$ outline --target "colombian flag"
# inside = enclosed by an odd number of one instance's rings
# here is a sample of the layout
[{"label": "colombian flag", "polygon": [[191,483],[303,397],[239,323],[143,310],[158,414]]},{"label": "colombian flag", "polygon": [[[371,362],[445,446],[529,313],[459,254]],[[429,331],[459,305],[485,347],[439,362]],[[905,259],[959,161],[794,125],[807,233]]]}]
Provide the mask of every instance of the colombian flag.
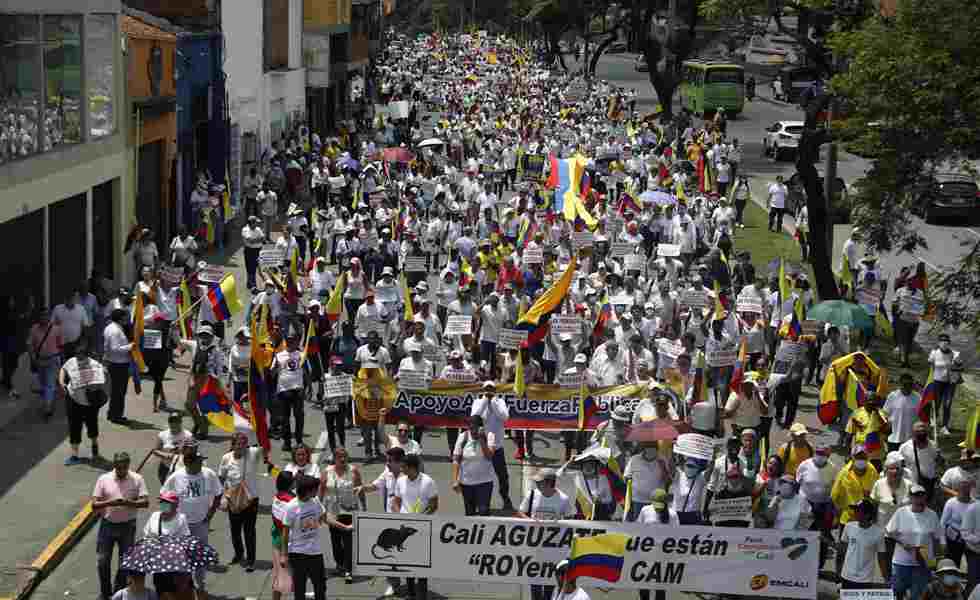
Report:
[{"label": "colombian flag", "polygon": [[329,321],[333,322],[338,320],[343,311],[343,297],[346,287],[346,283],[347,271],[344,271],[338,279],[325,308],[326,315]]},{"label": "colombian flag", "polygon": [[599,408],[593,396],[587,394],[585,388],[585,384],[583,383],[579,401],[579,409],[578,430],[584,430],[590,419],[599,412]]},{"label": "colombian flag", "polygon": [[747,353],[746,338],[743,337],[739,346],[739,350],[730,383],[729,387],[731,391],[738,391],[744,378],[747,360]]},{"label": "colombian flag", "polygon": [[611,318],[612,312],[611,305],[609,300],[608,293],[604,293],[593,330],[592,334],[593,342],[600,341],[605,329],[606,325]]},{"label": "colombian flag", "polygon": [[623,476],[617,460],[611,456],[606,466],[600,468],[600,474],[605,475],[609,483],[612,494],[618,504],[623,504],[627,494],[627,484]]},{"label": "colombian flag", "polygon": [[231,404],[220,382],[213,376],[209,376],[199,393],[197,403],[198,411],[207,418],[209,422],[226,432],[234,433],[234,418],[231,408]]},{"label": "colombian flag", "polygon": [[178,304],[179,323],[182,339],[190,339],[193,334],[190,315],[188,314],[192,301],[192,297],[186,279],[182,279],[180,285],[180,290]]},{"label": "colombian flag", "polygon": [[920,420],[927,423],[929,422],[933,411],[933,404],[938,401],[938,385],[934,380],[933,370],[930,368],[927,382],[921,393],[921,398],[918,407],[918,415]]},{"label": "colombian flag", "polygon": [[265,325],[269,309],[268,305],[262,305],[260,314],[251,325],[251,354],[249,370],[248,393],[248,401],[252,428],[256,434],[257,441],[267,452],[271,447],[271,442],[269,438],[268,419],[265,407],[268,405],[269,386],[266,378],[267,370],[271,365],[273,352],[268,343]]},{"label": "colombian flag", "polygon": [[215,316],[218,321],[226,321],[234,314],[241,310],[241,304],[237,295],[235,276],[229,273],[218,285],[211,286],[207,294],[208,300],[211,306]]},{"label": "colombian flag", "polygon": [[624,564],[624,560],[626,549],[630,536],[619,533],[607,533],[589,537],[577,537],[572,540],[571,552],[566,577],[570,579],[582,577],[588,577],[614,583],[619,581]]},{"label": "colombian flag", "polygon": [[577,266],[577,255],[573,255],[569,264],[560,279],[539,297],[531,307],[518,321],[516,329],[528,331],[527,341],[529,346],[539,343],[543,340],[550,328],[550,318],[552,313],[559,309],[570,288],[573,276]]}]

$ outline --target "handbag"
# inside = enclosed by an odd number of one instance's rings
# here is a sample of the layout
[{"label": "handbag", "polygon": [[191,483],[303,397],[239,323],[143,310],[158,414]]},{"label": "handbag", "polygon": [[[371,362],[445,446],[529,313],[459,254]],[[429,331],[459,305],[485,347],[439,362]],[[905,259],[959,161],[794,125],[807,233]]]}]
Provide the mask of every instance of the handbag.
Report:
[{"label": "handbag", "polygon": [[246,482],[247,470],[247,462],[249,449],[246,449],[243,459],[242,472],[242,480],[236,485],[226,490],[224,494],[226,504],[228,512],[234,514],[240,513],[247,509],[252,504],[253,498],[249,490]]}]

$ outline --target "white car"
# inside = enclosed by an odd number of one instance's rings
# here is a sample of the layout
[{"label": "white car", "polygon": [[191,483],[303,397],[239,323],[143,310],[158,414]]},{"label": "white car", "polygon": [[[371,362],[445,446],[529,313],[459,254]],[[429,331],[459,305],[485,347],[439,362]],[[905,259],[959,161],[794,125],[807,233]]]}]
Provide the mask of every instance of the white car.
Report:
[{"label": "white car", "polygon": [[766,128],[763,143],[763,156],[771,156],[776,160],[780,160],[784,155],[793,153],[797,151],[804,127],[804,121],[779,121]]}]

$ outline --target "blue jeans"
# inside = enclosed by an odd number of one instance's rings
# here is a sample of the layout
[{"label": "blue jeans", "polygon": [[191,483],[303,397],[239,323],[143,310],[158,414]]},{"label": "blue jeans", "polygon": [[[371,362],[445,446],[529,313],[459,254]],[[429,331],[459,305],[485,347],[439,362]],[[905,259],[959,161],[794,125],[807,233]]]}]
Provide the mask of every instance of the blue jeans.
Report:
[{"label": "blue jeans", "polygon": [[[892,563],[892,588],[897,600],[918,600],[921,596],[931,580],[931,573],[928,567],[920,566],[909,566]],[[908,592],[907,596],[904,594]]]},{"label": "blue jeans", "polygon": [[[120,567],[123,558],[135,541],[137,522],[133,521],[117,523],[103,519],[100,524],[97,539],[97,563],[101,594],[106,599],[110,599],[115,592],[126,586],[126,576]],[[118,545],[118,565],[115,580],[112,579],[111,568],[113,549]]]},{"label": "blue jeans", "polygon": [[40,395],[42,403],[42,409],[46,412],[53,412],[55,395],[56,376],[60,368],[60,361],[57,356],[48,360],[48,366],[39,366],[37,369],[37,375],[40,388]]},{"label": "blue jeans", "polygon": [[531,600],[551,600],[554,594],[555,586],[532,585],[530,586],[531,592]]}]

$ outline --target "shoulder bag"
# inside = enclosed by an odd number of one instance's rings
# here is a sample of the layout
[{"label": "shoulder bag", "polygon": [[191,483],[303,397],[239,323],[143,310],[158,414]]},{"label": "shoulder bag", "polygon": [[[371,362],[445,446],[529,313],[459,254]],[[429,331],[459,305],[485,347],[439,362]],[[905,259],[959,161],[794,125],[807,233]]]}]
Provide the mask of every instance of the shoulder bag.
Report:
[{"label": "shoulder bag", "polygon": [[31,363],[30,368],[32,372],[37,372],[39,368],[50,366],[53,357],[49,356],[44,358],[40,358],[40,351],[49,336],[54,324],[53,320],[49,325],[44,335],[38,345],[34,349],[34,351],[31,355]]},{"label": "shoulder bag", "polygon": [[228,512],[234,514],[240,513],[247,509],[251,505],[253,498],[248,488],[247,481],[247,466],[248,458],[251,448],[247,448],[243,456],[242,463],[242,472],[241,481],[236,485],[226,490],[224,494]]}]

